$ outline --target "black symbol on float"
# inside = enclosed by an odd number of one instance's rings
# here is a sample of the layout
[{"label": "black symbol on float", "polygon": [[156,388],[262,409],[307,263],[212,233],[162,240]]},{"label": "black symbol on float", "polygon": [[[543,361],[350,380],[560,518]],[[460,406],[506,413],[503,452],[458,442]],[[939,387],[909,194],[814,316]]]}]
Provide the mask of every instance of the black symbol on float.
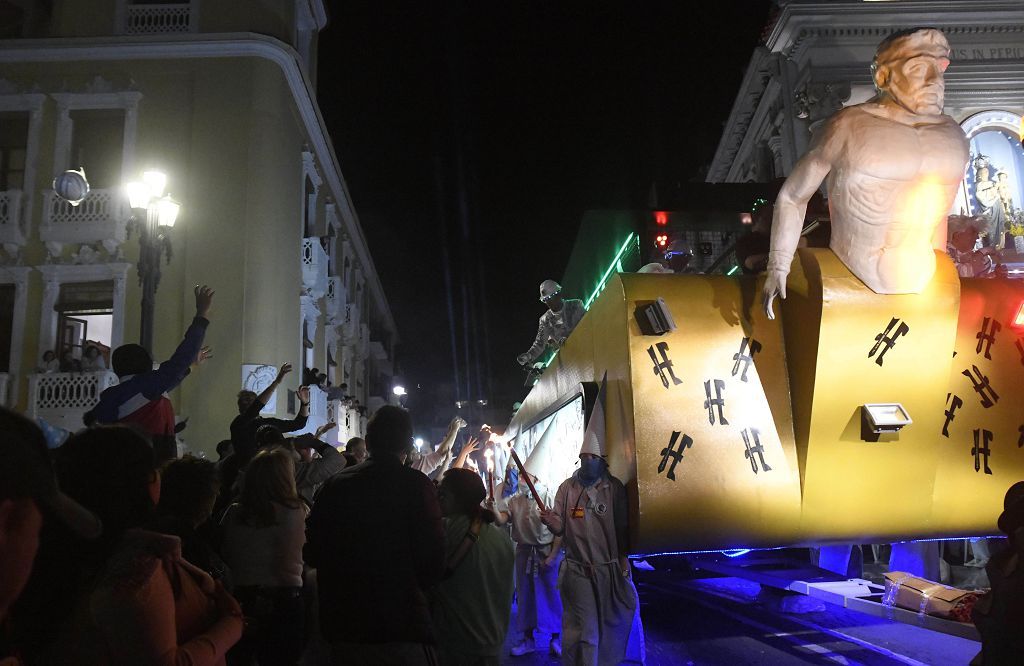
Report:
[{"label": "black symbol on float", "polygon": [[[658,468],[658,474],[662,473],[671,458],[672,460],[667,473],[667,478],[674,481],[676,480],[674,472],[675,467],[683,458],[683,453],[685,449],[692,447],[693,442],[692,438],[685,434],[679,442],[680,431],[673,431],[670,440],[669,445],[661,451],[662,459]],[[680,443],[678,449],[675,448],[677,441]]]},{"label": "black symbol on float", "polygon": [[[650,346],[647,350],[654,364],[653,373],[659,376],[665,388],[670,388],[669,378],[671,378],[673,385],[678,385],[683,382],[674,375],[673,366],[673,362],[668,358],[667,353],[669,347],[667,342],[660,342],[655,345]],[[655,351],[655,346],[662,359],[659,361]]]},{"label": "black symbol on float", "polygon": [[723,380],[714,379],[714,386],[716,397],[711,398],[711,390],[712,380],[704,381],[706,396],[703,407],[708,410],[709,424],[714,425],[715,423],[714,409],[716,405],[718,409],[718,417],[721,425],[727,425],[729,424],[723,413],[724,403],[724,399],[722,395],[725,385]]},{"label": "black symbol on float", "polygon": [[[898,318],[893,317],[884,331],[875,336],[875,343],[869,352],[868,357],[875,357],[876,353],[879,355],[875,359],[876,364],[882,366],[885,353],[894,346],[898,338],[909,333],[909,327],[905,322],[901,322]],[[892,330],[896,327],[895,331]]]},{"label": "black symbol on float", "polygon": [[989,466],[990,444],[993,439],[993,432],[976,428],[973,432],[974,438],[974,446],[971,453],[974,457],[974,465],[976,472],[981,471],[983,465],[985,474],[991,475],[992,471]]},{"label": "black symbol on float", "polygon": [[989,317],[984,317],[982,329],[976,335],[977,341],[976,353],[981,353],[984,345],[984,352],[985,358],[991,360],[990,349],[995,340],[995,336],[1001,328],[999,322]]},{"label": "black symbol on float", "polygon": [[748,436],[748,430],[741,431],[745,447],[744,457],[749,460],[752,471],[756,474],[759,472],[757,459],[755,461],[755,455],[759,459],[761,468],[766,472],[773,470],[766,462],[764,458],[764,450],[762,445],[759,440],[759,430],[750,427]]},{"label": "black symbol on float", "polygon": [[1024,365],[1024,338],[1020,338],[1016,340],[1015,345],[1021,357],[1021,364]]},{"label": "black symbol on float", "polygon": [[954,420],[956,410],[963,406],[963,402],[958,396],[947,393],[947,401],[948,407],[945,411],[945,421],[942,430],[942,435],[948,438],[949,437],[948,430],[950,423]]},{"label": "black symbol on float", "polygon": [[973,373],[978,376],[975,378],[969,370],[965,370],[961,373],[968,378],[972,383],[974,389],[979,395],[983,407],[988,408],[994,405],[999,400],[999,396],[990,385],[988,377],[982,374],[977,365],[972,365]]},{"label": "black symbol on float", "polygon": [[[747,371],[750,365],[753,360],[753,356],[762,349],[761,343],[754,339],[745,337],[741,341],[740,349],[737,353],[733,355],[734,365],[732,371],[732,376],[736,376],[740,371],[740,367],[742,363],[742,373],[740,377],[741,381],[747,382]],[[749,356],[745,353],[749,343]]]}]

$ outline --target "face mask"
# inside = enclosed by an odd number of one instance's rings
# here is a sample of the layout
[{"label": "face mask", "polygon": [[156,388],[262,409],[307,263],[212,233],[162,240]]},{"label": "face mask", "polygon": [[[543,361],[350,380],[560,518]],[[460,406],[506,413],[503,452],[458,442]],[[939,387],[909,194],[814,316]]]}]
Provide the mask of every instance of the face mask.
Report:
[{"label": "face mask", "polygon": [[510,467],[507,473],[507,476],[502,494],[502,496],[506,498],[511,496],[517,491],[519,482],[519,473],[517,467]]},{"label": "face mask", "polygon": [[600,479],[603,474],[605,467],[605,462],[599,458],[589,458],[581,460],[579,478],[582,483],[587,486],[591,485]]}]

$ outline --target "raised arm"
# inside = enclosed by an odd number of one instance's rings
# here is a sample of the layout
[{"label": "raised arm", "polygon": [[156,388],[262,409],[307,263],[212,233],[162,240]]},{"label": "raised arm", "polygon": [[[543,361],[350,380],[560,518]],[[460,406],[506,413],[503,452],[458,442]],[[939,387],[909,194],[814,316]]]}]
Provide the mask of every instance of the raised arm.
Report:
[{"label": "raised arm", "polygon": [[835,155],[841,146],[843,133],[839,128],[840,115],[828,122],[820,134],[816,136],[808,152],[799,160],[780,191],[775,203],[766,281],[763,290],[763,307],[770,320],[775,318],[772,305],[776,296],[786,299],[786,283],[792,261],[800,239],[808,202],[833,167]]},{"label": "raised arm", "polygon": [[209,312],[215,292],[205,284],[201,287],[197,285],[194,289],[196,308],[196,314],[183,339],[169,360],[162,362],[157,370],[145,374],[145,385],[142,392],[146,398],[154,399],[176,387],[187,375],[192,364],[201,361],[204,355],[202,344],[209,321]]}]

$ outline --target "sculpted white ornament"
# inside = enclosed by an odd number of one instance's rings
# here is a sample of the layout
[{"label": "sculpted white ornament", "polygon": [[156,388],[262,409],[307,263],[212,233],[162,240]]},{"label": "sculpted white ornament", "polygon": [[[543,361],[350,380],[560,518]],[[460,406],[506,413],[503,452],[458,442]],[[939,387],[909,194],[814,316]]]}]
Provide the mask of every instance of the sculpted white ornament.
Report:
[{"label": "sculpted white ornament", "polygon": [[763,307],[770,318],[774,318],[772,303],[776,295],[785,298],[786,279],[798,243],[807,202],[826,177],[832,226],[830,247],[846,266],[873,291],[884,294],[919,293],[935,274],[935,250],[945,250],[945,221],[968,160],[968,141],[958,124],[944,113],[944,72],[949,64],[949,45],[942,32],[932,29],[916,29],[894,33],[879,45],[872,67],[877,94],[872,100],[843,109],[829,119],[785,183],[776,202]]}]

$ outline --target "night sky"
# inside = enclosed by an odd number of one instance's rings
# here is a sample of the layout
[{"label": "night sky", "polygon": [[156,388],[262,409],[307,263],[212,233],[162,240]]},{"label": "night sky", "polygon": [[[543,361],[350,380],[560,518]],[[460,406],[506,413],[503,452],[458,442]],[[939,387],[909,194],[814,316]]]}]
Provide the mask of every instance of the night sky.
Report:
[{"label": "night sky", "polygon": [[450,0],[438,1],[328,0],[329,24],[320,36],[318,95],[356,208],[399,329],[398,365],[414,410],[425,412],[433,398],[445,403],[444,421],[451,417],[451,398],[483,398],[506,409],[527,394],[515,356],[531,344],[543,306],[536,300],[539,281],[562,276],[583,212],[590,208],[643,207],[651,183],[698,180],[712,158],[746,66],[769,16],[769,0],[582,2],[566,0]]}]

